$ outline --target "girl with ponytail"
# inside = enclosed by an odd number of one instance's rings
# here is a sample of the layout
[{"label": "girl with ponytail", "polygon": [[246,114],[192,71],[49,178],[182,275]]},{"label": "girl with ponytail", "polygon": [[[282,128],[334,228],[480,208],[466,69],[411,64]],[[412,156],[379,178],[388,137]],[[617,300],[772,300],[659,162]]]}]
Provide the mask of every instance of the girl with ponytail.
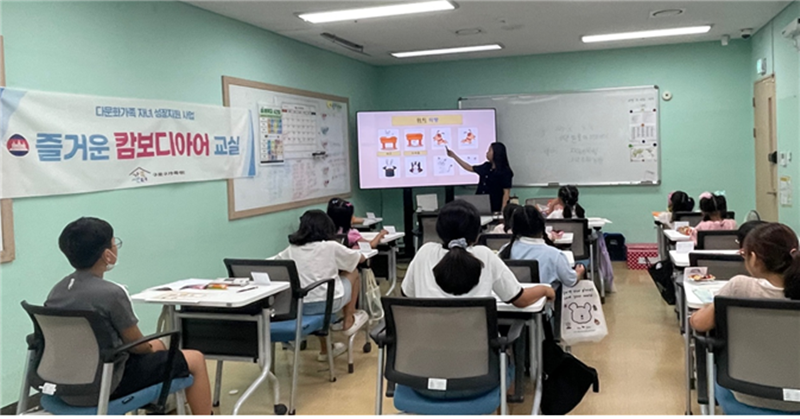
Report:
[{"label": "girl with ponytail", "polygon": [[[765,223],[750,231],[745,237],[741,251],[747,270],[751,276],[737,276],[729,280],[716,295],[736,298],[785,299],[800,300],[800,255],[797,235],[788,226],[777,223]],[[752,406],[763,408],[796,412],[799,403],[779,401],[741,394],[733,392],[734,397],[740,402]],[[691,316],[690,323],[696,331],[705,332],[715,328],[715,309],[713,303],[706,306]]]},{"label": "girl with ponytail", "polygon": [[579,192],[577,187],[570,185],[559,187],[557,199],[549,201],[545,214],[549,219],[558,219],[585,218],[585,211],[578,203]]},{"label": "girl with ponytail", "polygon": [[485,246],[475,246],[481,227],[479,211],[471,204],[462,200],[456,200],[447,204],[440,210],[435,227],[442,243],[427,243],[421,247],[409,265],[401,288],[404,296],[416,298],[488,297],[496,294],[503,301],[518,307],[526,307],[546,296],[550,301],[556,297],[552,288],[539,286],[527,288],[521,286],[512,272],[498,256]]},{"label": "girl with ponytail", "polygon": [[695,203],[694,199],[685,192],[678,190],[669,194],[668,199],[668,211],[659,213],[657,217],[659,222],[670,229],[672,229],[676,212],[692,212],[694,208]]},{"label": "girl with ponytail", "polygon": [[525,260],[538,260],[540,283],[550,283],[558,281],[567,287],[572,287],[584,276],[585,270],[584,265],[578,265],[574,270],[570,265],[566,256],[559,250],[547,244],[545,236],[545,220],[541,213],[533,206],[526,206],[518,209],[512,214],[513,234],[510,243],[503,247],[500,252],[500,257],[504,259]]},{"label": "girl with ponytail", "polygon": [[718,194],[712,194],[709,192],[704,192],[700,197],[700,201],[699,205],[703,218],[701,222],[691,229],[690,234],[695,244],[697,244],[697,231],[706,230],[733,230],[737,229],[737,224],[735,220],[727,219],[727,204],[725,196],[723,192],[718,192]]}]

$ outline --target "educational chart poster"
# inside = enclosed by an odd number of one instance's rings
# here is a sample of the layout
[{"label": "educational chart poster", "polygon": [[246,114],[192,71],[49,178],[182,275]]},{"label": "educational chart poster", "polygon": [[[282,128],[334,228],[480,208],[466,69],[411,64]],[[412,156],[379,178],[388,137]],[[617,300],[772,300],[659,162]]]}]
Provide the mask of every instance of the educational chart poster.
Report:
[{"label": "educational chart poster", "polygon": [[12,198],[81,193],[175,183],[247,177],[255,175],[253,122],[249,111],[245,109],[162,101],[90,96],[0,88],[0,138],[3,148],[0,152],[0,166],[2,170],[2,198]]},{"label": "educational chart poster", "polygon": [[396,112],[361,112],[357,113],[360,179],[360,187],[365,189],[476,184],[479,180],[477,175],[463,170],[454,159],[447,156],[447,147],[472,166],[485,162],[485,154],[490,144],[496,140],[495,113],[494,109],[472,109],[467,110],[412,111]]},{"label": "educational chart poster", "polygon": [[657,109],[649,106],[651,105],[643,101],[637,102],[631,99],[629,112],[630,132],[629,142],[630,162],[654,162],[658,160],[658,133],[657,124],[658,120]]}]

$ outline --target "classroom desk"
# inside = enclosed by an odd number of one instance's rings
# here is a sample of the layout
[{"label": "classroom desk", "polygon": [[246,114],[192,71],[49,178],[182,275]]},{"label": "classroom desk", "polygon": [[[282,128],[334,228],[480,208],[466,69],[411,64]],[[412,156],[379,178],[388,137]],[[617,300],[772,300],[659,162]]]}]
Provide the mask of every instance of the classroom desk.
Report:
[{"label": "classroom desk", "polygon": [[365,217],[363,222],[358,224],[353,224],[352,227],[356,229],[370,229],[374,228],[374,226],[382,222],[384,218],[378,217],[377,217],[373,219],[366,218]]},{"label": "classroom desk", "polygon": [[738,254],[739,250],[694,250],[688,253],[680,253],[675,250],[670,250],[669,253],[670,258],[673,263],[675,267],[682,268],[688,267],[690,264],[690,253],[703,254],[713,254],[730,255],[734,255]]},{"label": "classroom desk", "polygon": [[496,220],[502,220],[502,216],[500,215],[484,215],[480,216],[481,226],[486,226]]},{"label": "classroom desk", "polygon": [[566,232],[564,232],[561,238],[554,240],[553,241],[554,244],[559,245],[571,245],[574,239],[574,233]]},{"label": "classroom desk", "polygon": [[[713,298],[728,281],[709,281],[705,282],[681,281],[680,285],[683,290],[683,305],[685,366],[686,406],[686,414],[691,415],[691,381],[693,369],[691,346],[693,332],[689,323],[690,313],[699,309],[713,301]],[[715,402],[714,393],[714,382],[715,378],[714,371],[713,354],[708,353],[706,366],[707,370],[706,374],[707,380],[706,387],[708,394],[708,405],[701,405],[704,414],[708,414],[713,415]],[[698,294],[706,294],[702,299]],[[697,385],[699,391],[700,382]]]},{"label": "classroom desk", "polygon": [[[513,314],[515,318],[524,317],[529,328],[530,362],[532,371],[531,379],[535,387],[534,398],[532,408],[531,415],[538,415],[541,406],[543,371],[542,351],[543,333],[542,316],[547,302],[546,298],[542,298],[533,304],[527,307],[519,308],[501,301],[496,295],[497,301],[497,309],[499,317],[503,317],[503,314]],[[522,284],[526,288],[540,286],[550,287],[550,284]],[[524,369],[524,365],[520,366],[516,366],[518,373],[523,373]]]},{"label": "classroom desk", "polygon": [[609,220],[604,218],[593,217],[589,217],[588,219],[587,217],[588,225],[589,227],[596,230],[601,230],[606,226],[604,225],[609,224],[613,223]]},{"label": "classroom desk", "polygon": [[[396,241],[405,236],[405,232],[394,232],[386,235],[380,242],[381,244],[388,245],[388,250],[382,251],[379,253],[387,255],[388,265],[388,278],[391,283],[390,289],[388,290],[386,295],[390,295],[396,286],[397,280],[397,250]],[[366,232],[361,233],[362,237],[367,240],[372,240],[376,237],[378,233]]]},{"label": "classroom desk", "polygon": [[613,223],[609,220],[604,218],[591,217],[587,219],[589,228],[593,230],[589,238],[590,261],[591,275],[590,279],[596,284],[595,275],[598,276],[600,285],[599,289],[601,298],[601,303],[605,303],[605,281],[599,271],[600,255],[599,245],[597,245],[597,240],[604,240],[602,230],[606,224]]},{"label": "classroom desk", "polygon": [[[181,318],[187,318],[249,322],[256,322],[258,334],[258,361],[262,373],[254,380],[237,401],[233,410],[233,415],[237,415],[242,405],[268,377],[274,388],[275,405],[279,404],[280,396],[278,380],[271,372],[272,348],[270,329],[270,319],[273,312],[272,307],[264,307],[258,315],[189,312],[183,313],[176,310],[177,306],[182,306],[217,308],[238,308],[267,299],[291,287],[288,282],[274,282],[269,285],[259,285],[249,291],[237,292],[249,287],[232,287],[227,290],[203,290],[161,291],[152,288],[131,296],[132,302],[158,304],[164,305],[171,330],[181,330]],[[206,359],[252,362],[251,358],[232,357],[222,354],[204,353]],[[219,381],[216,385],[218,396]]]},{"label": "classroom desk", "polygon": [[675,230],[668,229],[664,229],[663,234],[670,243],[682,242],[691,240],[691,236],[686,235],[682,234]]}]

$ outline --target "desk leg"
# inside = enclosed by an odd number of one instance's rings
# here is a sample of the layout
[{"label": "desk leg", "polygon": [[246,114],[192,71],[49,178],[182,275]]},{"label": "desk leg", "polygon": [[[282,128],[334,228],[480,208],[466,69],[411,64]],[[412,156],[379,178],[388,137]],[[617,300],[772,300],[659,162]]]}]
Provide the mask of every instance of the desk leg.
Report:
[{"label": "desk leg", "polygon": [[714,417],[715,413],[715,407],[716,403],[715,398],[715,376],[714,357],[713,352],[706,350],[707,374],[707,379],[708,409],[708,414]]},{"label": "desk leg", "polygon": [[376,385],[376,394],[375,415],[382,415],[383,397],[383,386],[384,382],[383,378],[384,358],[384,347],[380,346],[378,353],[378,363]]},{"label": "desk leg", "polygon": [[[531,377],[535,379],[535,392],[533,402],[531,415],[537,415],[540,413],[540,409],[542,397],[543,364],[542,353],[543,329],[542,320],[542,313],[537,313],[535,316],[535,325],[534,330],[531,331],[531,349],[532,357],[535,349],[535,363],[536,367],[534,376],[533,373]],[[532,367],[533,369],[533,360],[532,358]]]},{"label": "desk leg", "polygon": [[233,410],[233,415],[238,415],[240,409],[243,404],[268,377],[271,381],[274,391],[275,413],[285,413],[287,407],[279,404],[280,398],[278,379],[271,372],[271,353],[272,347],[270,331],[270,325],[271,309],[264,309],[257,322],[259,346],[259,358],[258,362],[262,372],[237,401]]},{"label": "desk leg", "polygon": [[692,356],[690,346],[691,333],[689,323],[688,306],[682,298],[684,329],[684,339],[685,361],[685,376],[686,400],[685,415],[692,415],[691,406],[691,387],[692,365]]},{"label": "desk leg", "polygon": [[391,282],[391,286],[385,295],[391,295],[396,286],[397,280],[397,274],[396,251],[396,247],[392,246],[389,250],[387,257],[388,271],[388,276]]},{"label": "desk leg", "polygon": [[220,402],[220,397],[222,374],[223,360],[218,360],[216,363],[215,383],[214,392],[212,406],[218,407]]}]

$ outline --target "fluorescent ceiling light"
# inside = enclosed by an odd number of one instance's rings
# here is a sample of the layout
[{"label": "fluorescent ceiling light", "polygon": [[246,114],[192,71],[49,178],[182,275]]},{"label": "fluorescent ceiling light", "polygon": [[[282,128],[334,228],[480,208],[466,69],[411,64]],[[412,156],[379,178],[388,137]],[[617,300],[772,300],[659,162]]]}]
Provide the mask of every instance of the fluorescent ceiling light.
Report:
[{"label": "fluorescent ceiling light", "polygon": [[581,40],[585,43],[601,42],[627,40],[661,37],[708,33],[711,28],[710,24],[702,26],[678,28],[656,30],[610,34],[600,35],[582,36]]},{"label": "fluorescent ceiling light", "polygon": [[489,45],[485,45],[461,47],[426,50],[390,53],[391,55],[397,58],[404,58],[424,56],[462,53],[494,50],[498,50],[504,48],[498,44],[491,44]]},{"label": "fluorescent ceiling light", "polygon": [[394,5],[342,10],[337,11],[313,13],[306,13],[298,15],[298,17],[313,24],[343,21],[348,21],[372,18],[412,14],[439,11],[452,10],[456,7],[448,1],[443,0],[398,4]]}]

